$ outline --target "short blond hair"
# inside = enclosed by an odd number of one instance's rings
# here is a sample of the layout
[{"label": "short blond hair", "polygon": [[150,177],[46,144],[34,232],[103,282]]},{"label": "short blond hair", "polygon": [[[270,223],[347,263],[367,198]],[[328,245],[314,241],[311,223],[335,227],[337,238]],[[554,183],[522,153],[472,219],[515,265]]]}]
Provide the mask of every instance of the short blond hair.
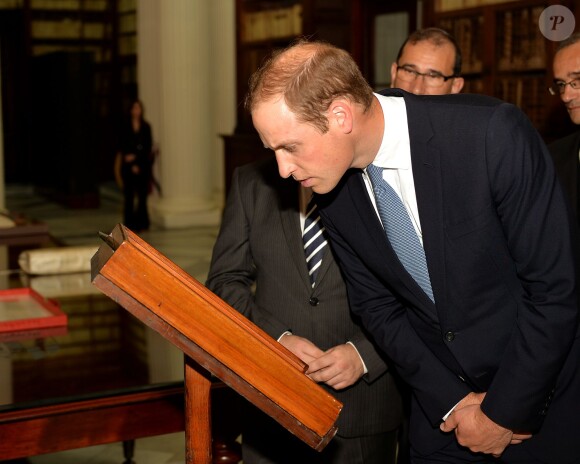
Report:
[{"label": "short blond hair", "polygon": [[328,121],[326,113],[335,98],[344,97],[361,105],[364,112],[371,106],[373,99],[373,90],[363,76],[355,61],[347,51],[322,41],[310,41],[306,39],[299,39],[288,47],[273,53],[251,77],[244,104],[247,111],[252,112],[258,103],[278,98],[283,98],[287,106],[301,122],[310,123],[322,133],[328,132]]}]

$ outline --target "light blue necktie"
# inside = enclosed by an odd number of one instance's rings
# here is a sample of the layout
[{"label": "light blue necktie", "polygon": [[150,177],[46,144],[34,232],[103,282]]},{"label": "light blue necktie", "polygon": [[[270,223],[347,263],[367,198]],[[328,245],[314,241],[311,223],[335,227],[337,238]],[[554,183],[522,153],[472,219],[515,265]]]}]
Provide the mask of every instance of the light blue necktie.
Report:
[{"label": "light blue necktie", "polygon": [[383,178],[383,169],[371,164],[367,168],[374,192],[380,217],[388,239],[402,264],[433,302],[434,300],[431,284],[426,263],[425,253],[408,213],[399,196]]},{"label": "light blue necktie", "polygon": [[303,236],[304,247],[307,265],[312,286],[314,287],[317,274],[321,265],[325,247],[327,244],[324,227],[321,225],[320,216],[318,209],[312,198],[307,207]]}]

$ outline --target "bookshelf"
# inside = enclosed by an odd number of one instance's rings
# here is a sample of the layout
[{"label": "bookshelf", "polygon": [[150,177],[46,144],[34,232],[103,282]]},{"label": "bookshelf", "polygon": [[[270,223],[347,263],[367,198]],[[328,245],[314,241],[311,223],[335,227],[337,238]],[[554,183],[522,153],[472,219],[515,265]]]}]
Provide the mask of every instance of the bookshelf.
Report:
[{"label": "bookshelf", "polygon": [[[553,113],[559,111],[560,101],[549,96],[547,89],[552,79],[551,70],[552,57],[556,44],[546,39],[542,34],[538,26],[538,19],[543,10],[553,2],[542,0],[503,1],[499,0],[439,0],[431,3],[431,8],[425,12],[426,26],[435,26],[443,28],[455,36],[462,51],[464,61],[463,72],[466,82],[464,92],[480,93],[490,95],[515,104],[523,110],[547,141],[559,136],[553,126]],[[573,1],[559,2],[574,11]]]},{"label": "bookshelf", "polygon": [[[96,207],[99,201],[94,185],[99,182],[112,179],[117,120],[123,112],[123,98],[129,99],[136,94],[135,8],[136,0],[3,0],[0,4],[0,40],[10,46],[2,46],[3,101],[5,106],[4,131],[6,140],[4,156],[6,182],[34,182],[35,172],[42,163],[38,157],[49,158],[51,146],[37,142],[38,132],[32,117],[45,102],[36,100],[40,84],[44,90],[52,78],[59,79],[57,88],[53,91],[71,92],[82,89],[84,99],[78,113],[70,116],[71,127],[67,127],[68,133],[80,134],[78,138],[92,141],[83,146],[58,150],[63,165],[70,166],[70,178],[64,179],[69,190],[53,192],[55,198],[72,207]],[[75,163],[80,154],[85,157],[85,164],[95,165],[89,180],[85,176],[80,184],[75,181]],[[66,62],[69,67],[60,77],[56,76],[55,66]],[[48,117],[47,121],[40,121],[41,126],[54,126],[56,118]],[[57,178],[56,168],[51,168],[41,176]],[[56,127],[49,132],[64,134],[65,127]],[[43,66],[50,71],[51,75],[36,74]],[[59,143],[66,147],[67,140],[63,138]],[[90,123],[86,124],[86,113],[90,115]],[[64,96],[59,107],[64,109]]]},{"label": "bookshelf", "polygon": [[[22,5],[24,16],[24,24],[28,39],[28,57],[33,74],[30,78],[31,95],[35,95],[35,101],[52,107],[55,113],[53,118],[50,111],[43,112],[46,119],[32,118],[31,132],[43,131],[47,125],[47,143],[44,147],[34,140],[29,147],[32,164],[33,182],[38,192],[74,208],[94,207],[99,205],[98,185],[100,177],[106,175],[105,169],[110,169],[111,163],[104,159],[115,141],[111,136],[112,120],[117,111],[118,89],[118,78],[115,65],[116,59],[117,22],[115,16],[115,2],[108,0],[24,0]],[[65,169],[56,169],[41,159],[47,156],[51,159],[60,160]],[[83,167],[87,164],[98,167],[89,175]],[[66,105],[54,106],[59,97]],[[60,96],[50,95],[51,89]]]},{"label": "bookshelf", "polygon": [[95,81],[95,105],[100,116],[107,116],[110,112],[110,100],[111,90],[115,77],[112,71],[115,54],[116,28],[117,23],[114,19],[114,3],[110,0],[23,0],[22,5],[28,39],[28,55],[32,58],[53,53],[65,52],[90,54],[94,63]]},{"label": "bookshelf", "polygon": [[128,108],[133,99],[138,97],[137,76],[137,0],[121,0],[117,2],[117,9],[116,13],[118,21],[117,49],[120,84],[121,108],[124,109]]}]

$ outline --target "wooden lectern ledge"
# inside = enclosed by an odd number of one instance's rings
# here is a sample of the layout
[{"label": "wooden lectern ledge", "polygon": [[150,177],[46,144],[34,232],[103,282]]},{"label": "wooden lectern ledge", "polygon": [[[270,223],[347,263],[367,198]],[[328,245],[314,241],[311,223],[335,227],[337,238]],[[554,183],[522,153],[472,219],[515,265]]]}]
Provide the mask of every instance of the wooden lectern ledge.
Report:
[{"label": "wooden lectern ledge", "polygon": [[[314,449],[321,451],[336,434],[336,422],[343,405],[304,373],[307,367],[301,360],[228,304],[136,235],[122,224],[118,224],[109,235],[100,233],[104,243],[91,259],[92,281],[95,286],[147,325],[158,332],[209,373],[215,376],[262,410]],[[195,374],[191,376],[186,375],[186,391],[189,378],[199,379],[205,376]],[[211,425],[196,423],[197,427]]]}]

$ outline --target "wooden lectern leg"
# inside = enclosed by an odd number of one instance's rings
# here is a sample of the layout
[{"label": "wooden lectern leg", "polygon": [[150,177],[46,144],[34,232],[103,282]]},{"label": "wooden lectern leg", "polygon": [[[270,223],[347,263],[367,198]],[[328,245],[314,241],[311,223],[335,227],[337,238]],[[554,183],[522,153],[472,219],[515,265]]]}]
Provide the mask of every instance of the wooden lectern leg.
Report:
[{"label": "wooden lectern leg", "polygon": [[212,464],[211,408],[210,392],[211,382],[211,376],[209,372],[204,369],[189,357],[185,355],[185,431],[186,453],[186,464]]}]

